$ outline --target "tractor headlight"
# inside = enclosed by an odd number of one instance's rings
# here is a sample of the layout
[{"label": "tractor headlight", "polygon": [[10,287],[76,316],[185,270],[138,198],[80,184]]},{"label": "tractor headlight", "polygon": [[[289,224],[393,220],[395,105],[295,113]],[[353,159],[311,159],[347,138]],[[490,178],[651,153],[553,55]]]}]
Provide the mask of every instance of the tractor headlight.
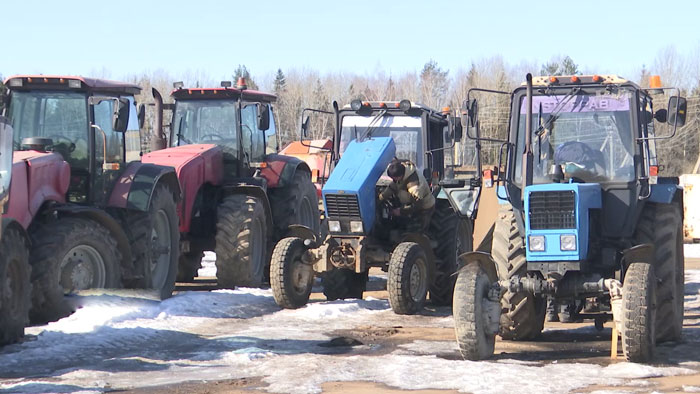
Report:
[{"label": "tractor headlight", "polygon": [[545,237],[542,235],[530,235],[528,239],[529,243],[529,250],[532,252],[538,252],[545,251]]},{"label": "tractor headlight", "polygon": [[330,232],[340,232],[341,230],[341,226],[339,221],[336,221],[332,220],[328,222]]},{"label": "tractor headlight", "polygon": [[363,231],[363,225],[361,221],[350,221],[350,231],[353,233],[362,233]]},{"label": "tractor headlight", "polygon": [[576,251],[577,249],[577,242],[576,235],[572,234],[567,234],[565,235],[560,235],[560,247],[561,251]]}]

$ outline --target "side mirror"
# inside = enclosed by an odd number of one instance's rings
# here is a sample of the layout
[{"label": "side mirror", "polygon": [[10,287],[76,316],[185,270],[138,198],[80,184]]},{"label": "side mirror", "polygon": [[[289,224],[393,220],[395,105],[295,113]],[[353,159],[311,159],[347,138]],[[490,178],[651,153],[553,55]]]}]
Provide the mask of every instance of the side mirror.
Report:
[{"label": "side mirror", "polygon": [[268,130],[270,125],[270,109],[269,104],[260,103],[257,108],[258,110],[258,116],[257,118],[258,124],[257,126],[259,130],[264,131]]},{"label": "side mirror", "polygon": [[129,115],[129,100],[125,98],[120,98],[115,101],[112,122],[112,129],[117,132],[125,132],[127,128]]},{"label": "side mirror", "polygon": [[144,104],[139,104],[137,117],[138,115],[138,123],[139,129],[143,129],[145,122],[146,109]]},{"label": "side mirror", "polygon": [[454,142],[458,142],[462,139],[463,131],[461,120],[459,117],[454,117],[452,122],[454,129]]},{"label": "side mirror", "polygon": [[687,112],[687,102],[686,98],[677,96],[673,96],[669,98],[668,111],[668,122],[669,124],[681,127],[685,124]]},{"label": "side mirror", "polygon": [[309,122],[310,120],[308,116],[306,116],[302,123],[301,129],[302,135],[302,137],[307,137],[308,135],[308,130]]},{"label": "side mirror", "polygon": [[478,114],[478,104],[476,99],[471,99],[468,105],[467,113],[468,115],[469,125],[474,128],[477,122]]},{"label": "side mirror", "polygon": [[[664,123],[667,121],[668,113],[666,109],[659,109],[654,113],[653,118],[655,119],[659,122]],[[649,114],[647,121],[648,124],[651,120],[650,112],[646,111],[645,110],[646,114]]]},{"label": "side mirror", "polygon": [[[1,91],[0,92],[0,113],[1,115],[3,111],[8,100],[7,99],[7,95],[5,91]],[[0,88],[0,90],[2,90],[2,88]]]}]

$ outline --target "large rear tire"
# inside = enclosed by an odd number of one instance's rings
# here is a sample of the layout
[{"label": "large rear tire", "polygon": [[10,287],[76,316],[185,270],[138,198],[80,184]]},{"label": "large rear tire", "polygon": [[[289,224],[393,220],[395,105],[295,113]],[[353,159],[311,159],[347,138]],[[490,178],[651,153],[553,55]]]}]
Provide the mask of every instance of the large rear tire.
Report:
[{"label": "large rear tire", "polygon": [[621,333],[623,352],[626,358],[632,362],[647,362],[652,359],[655,347],[656,303],[656,280],[653,267],[646,263],[632,263],[627,270],[624,278],[622,308],[623,312]]},{"label": "large rear tire", "polygon": [[257,198],[245,195],[232,195],[224,198],[218,206],[216,244],[215,250],[216,256],[217,279],[219,287],[232,289],[236,286],[253,287],[258,287],[262,284],[266,262],[266,247],[267,237],[265,211],[261,201]]},{"label": "large rear tire", "polygon": [[27,246],[27,241],[20,231],[12,227],[8,227],[3,232],[0,244],[0,345],[12,343],[24,336],[24,328],[28,320],[31,298],[29,252]]},{"label": "large rear tire", "polygon": [[121,286],[121,254],[117,247],[117,242],[107,229],[95,221],[74,217],[67,217],[48,224],[39,224],[36,231],[31,234],[32,244],[29,260],[32,267],[32,306],[30,310],[30,322],[35,323],[44,323],[57,320],[68,315],[72,312],[63,295],[91,288],[113,288]]},{"label": "large rear tire", "polygon": [[294,237],[290,237],[281,240],[274,248],[271,260],[270,277],[271,287],[273,291],[273,295],[276,302],[280,307],[288,309],[295,309],[304,306],[308,301],[312,288],[314,276],[314,272],[312,266],[303,262],[302,257],[306,250],[302,239]]},{"label": "large rear tire", "polygon": [[414,314],[422,309],[425,302],[429,285],[428,280],[428,260],[425,252],[419,244],[412,242],[402,242],[396,246],[392,253],[389,263],[389,267],[387,287],[390,305],[393,311],[398,314]]},{"label": "large rear tire", "polygon": [[[501,298],[502,309],[506,311],[501,315],[500,337],[507,340],[526,340],[534,338],[540,334],[543,328],[546,309],[546,298],[536,297],[531,293],[523,290],[518,292],[507,291]],[[519,232],[514,212],[511,204],[500,205],[498,217],[493,233],[492,256],[497,265],[497,269],[500,280],[509,280],[515,277],[524,277],[527,272],[527,265],[525,252],[524,241]]]},{"label": "large rear tire", "polygon": [[130,212],[127,217],[128,231],[137,279],[134,283],[128,283],[130,287],[156,290],[161,300],[169,298],[173,292],[178,268],[179,250],[179,234],[177,208],[174,196],[170,189],[161,184],[157,186],[152,195],[148,212]]},{"label": "large rear tire", "polygon": [[656,292],[657,301],[656,336],[656,342],[681,340],[684,310],[684,261],[681,207],[677,203],[667,204],[647,203],[640,218],[635,237],[637,243],[649,243],[655,246],[654,273],[658,281]]},{"label": "large rear tire", "polygon": [[269,196],[271,205],[275,230],[281,238],[286,234],[290,225],[295,224],[303,225],[313,230],[315,234],[320,234],[320,213],[318,207],[318,197],[316,193],[316,188],[312,182],[308,172],[297,169],[291,183],[281,188],[270,189]]},{"label": "large rear tire", "polygon": [[491,287],[491,282],[485,271],[478,264],[471,264],[459,272],[454,290],[453,311],[456,337],[462,357],[468,360],[480,360],[493,356],[495,344],[495,337],[499,329],[500,302],[489,300],[489,294]]},{"label": "large rear tire", "polygon": [[471,221],[459,217],[450,204],[446,201],[439,200],[432,218],[429,230],[430,238],[438,242],[437,246],[434,250],[436,262],[435,278],[429,289],[430,301],[437,305],[451,305],[456,276],[453,275],[457,268],[457,257],[463,253],[472,251],[472,239],[473,229]]},{"label": "large rear tire", "polygon": [[322,274],[322,279],[323,293],[329,301],[341,299],[362,299],[366,286],[368,275],[368,271],[364,273],[356,273],[352,270],[343,268],[339,269],[335,268]]}]

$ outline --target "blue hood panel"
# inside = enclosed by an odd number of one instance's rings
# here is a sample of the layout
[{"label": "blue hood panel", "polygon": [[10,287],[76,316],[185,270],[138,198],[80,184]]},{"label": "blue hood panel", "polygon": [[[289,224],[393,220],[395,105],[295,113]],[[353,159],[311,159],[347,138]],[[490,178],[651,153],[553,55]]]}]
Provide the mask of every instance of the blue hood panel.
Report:
[{"label": "blue hood panel", "polygon": [[370,233],[375,217],[376,192],[375,185],[395,156],[396,150],[393,139],[389,137],[378,137],[359,142],[354,140],[350,142],[345,151],[333,170],[322,190],[326,212],[329,213],[326,198],[327,194],[348,195],[356,195],[358,202],[365,233]]}]

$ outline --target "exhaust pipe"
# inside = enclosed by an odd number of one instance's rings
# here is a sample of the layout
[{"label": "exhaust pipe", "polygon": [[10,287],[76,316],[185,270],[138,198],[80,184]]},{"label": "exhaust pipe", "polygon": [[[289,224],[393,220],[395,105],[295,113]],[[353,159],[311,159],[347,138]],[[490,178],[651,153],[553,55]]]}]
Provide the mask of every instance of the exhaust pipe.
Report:
[{"label": "exhaust pipe", "polygon": [[151,151],[155,151],[167,148],[166,147],[166,137],[163,131],[163,103],[162,96],[156,88],[152,88],[152,93],[155,103],[155,127],[151,138],[150,145]]},{"label": "exhaust pipe", "polygon": [[525,195],[525,186],[532,185],[533,179],[533,155],[531,143],[532,133],[532,121],[533,91],[532,74],[528,73],[526,76],[526,103],[527,107],[526,112],[526,123],[525,127],[526,131],[525,140],[525,148],[522,159],[523,160],[522,167],[522,178],[523,184],[521,197],[524,201]]}]

